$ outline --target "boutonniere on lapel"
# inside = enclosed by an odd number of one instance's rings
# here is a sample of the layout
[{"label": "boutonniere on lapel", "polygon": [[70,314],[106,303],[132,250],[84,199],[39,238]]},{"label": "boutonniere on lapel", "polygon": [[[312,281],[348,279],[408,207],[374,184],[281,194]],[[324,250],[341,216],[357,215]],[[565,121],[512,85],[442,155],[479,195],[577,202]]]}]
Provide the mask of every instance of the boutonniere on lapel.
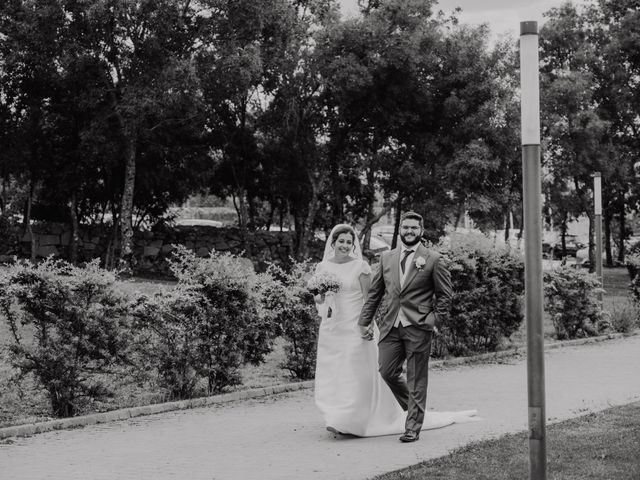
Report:
[{"label": "boutonniere on lapel", "polygon": [[419,271],[423,270],[426,264],[426,261],[424,257],[420,256],[421,257],[417,257],[414,259],[414,263],[415,265],[417,270]]}]

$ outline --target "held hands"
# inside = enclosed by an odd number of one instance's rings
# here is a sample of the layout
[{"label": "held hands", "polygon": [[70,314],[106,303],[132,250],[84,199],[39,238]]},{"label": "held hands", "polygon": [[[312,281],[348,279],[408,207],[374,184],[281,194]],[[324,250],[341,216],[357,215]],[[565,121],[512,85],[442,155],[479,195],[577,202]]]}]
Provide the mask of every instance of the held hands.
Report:
[{"label": "held hands", "polygon": [[373,330],[371,326],[366,326],[358,325],[359,331],[361,336],[364,340],[371,341],[373,340]]}]

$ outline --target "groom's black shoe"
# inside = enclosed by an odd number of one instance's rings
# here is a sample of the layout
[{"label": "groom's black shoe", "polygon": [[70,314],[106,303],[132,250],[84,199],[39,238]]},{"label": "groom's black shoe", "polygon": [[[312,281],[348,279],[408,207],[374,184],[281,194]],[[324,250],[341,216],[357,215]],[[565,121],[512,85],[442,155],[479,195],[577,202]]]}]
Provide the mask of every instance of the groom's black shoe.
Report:
[{"label": "groom's black shoe", "polygon": [[419,432],[415,432],[410,430],[407,430],[399,439],[401,442],[408,443],[417,441],[419,438]]}]

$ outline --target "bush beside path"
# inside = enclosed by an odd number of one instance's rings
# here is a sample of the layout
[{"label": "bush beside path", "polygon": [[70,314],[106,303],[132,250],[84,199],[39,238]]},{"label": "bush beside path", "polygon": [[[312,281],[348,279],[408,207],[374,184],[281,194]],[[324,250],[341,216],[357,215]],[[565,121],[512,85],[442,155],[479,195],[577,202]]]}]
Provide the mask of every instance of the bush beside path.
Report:
[{"label": "bush beside path", "polygon": [[[523,358],[511,358],[500,363],[473,365],[433,370],[430,379],[428,406],[436,411],[478,408],[482,421],[425,432],[416,444],[401,444],[395,436],[359,439],[346,436],[335,436],[326,431],[313,402],[312,389],[198,409],[167,413],[73,430],[44,433],[33,437],[11,439],[0,447],[0,463],[3,467],[3,479],[48,478],[81,479],[145,478],[236,479],[363,479],[445,455],[454,449],[469,443],[523,430],[527,428],[526,363]],[[640,362],[640,335],[591,344],[550,350],[546,353],[547,415],[549,422],[555,422],[640,399],[640,384],[637,380],[637,366]]]}]

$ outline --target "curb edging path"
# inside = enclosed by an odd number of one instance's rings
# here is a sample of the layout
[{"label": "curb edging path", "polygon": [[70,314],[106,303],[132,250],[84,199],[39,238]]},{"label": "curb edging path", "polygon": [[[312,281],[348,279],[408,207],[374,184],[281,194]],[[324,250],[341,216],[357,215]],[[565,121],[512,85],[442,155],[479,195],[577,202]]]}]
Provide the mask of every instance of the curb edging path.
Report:
[{"label": "curb edging path", "polygon": [[207,406],[267,396],[280,393],[290,392],[312,387],[313,381],[278,385],[200,398],[134,407],[87,415],[8,427],[0,428],[0,440],[10,437],[22,437],[50,431],[76,428],[148,415]]},{"label": "curb edging path", "polygon": [[[26,424],[0,428],[0,440],[12,437],[23,437],[51,431],[69,429],[110,422],[148,415],[207,406],[262,397],[282,393],[290,392],[313,387],[313,380],[301,382],[277,385],[188,400],[170,402],[134,407],[81,416],[36,423]],[[466,357],[430,361],[431,368],[437,368],[489,362],[526,353],[526,345],[502,351]],[[554,349],[602,342],[612,339],[619,339],[640,334],[640,329],[627,334],[617,333],[581,339],[555,342],[549,343],[544,346],[545,351]]]}]

